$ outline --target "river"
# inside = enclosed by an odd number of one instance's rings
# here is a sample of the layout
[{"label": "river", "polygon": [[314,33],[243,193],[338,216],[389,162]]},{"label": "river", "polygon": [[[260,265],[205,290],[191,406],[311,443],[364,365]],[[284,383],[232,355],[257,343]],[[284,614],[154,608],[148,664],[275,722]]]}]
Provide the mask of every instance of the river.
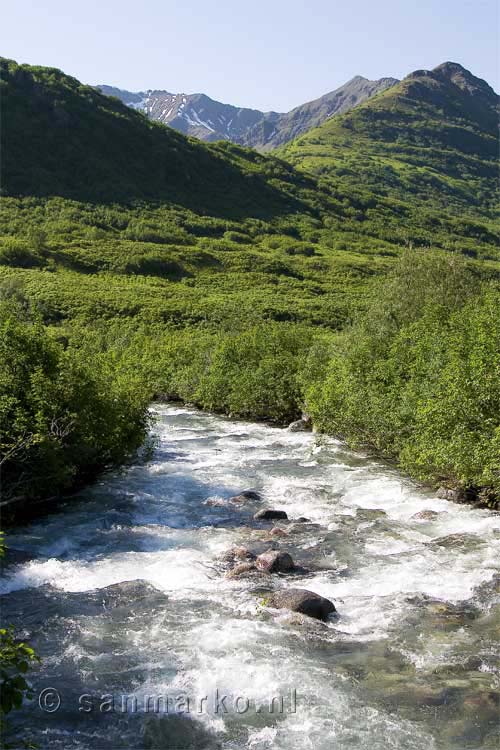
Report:
[{"label": "river", "polygon": [[[377,459],[352,452],[333,439],[209,415],[184,407],[155,405],[157,445],[149,458],[109,475],[43,519],[12,530],[7,542],[26,556],[5,571],[0,582],[2,617],[32,642],[43,661],[31,674],[35,698],[9,717],[10,742],[31,741],[41,748],[117,749],[122,748],[202,748],[310,750],[419,750],[500,747],[500,514],[447,502],[420,488]],[[288,551],[303,570],[293,574],[226,578],[223,556],[231,547],[243,545],[258,552],[274,547]],[[270,589],[289,586],[306,588],[334,601],[339,616],[325,623],[265,606]],[[273,523],[253,521],[253,513],[264,507],[284,509],[292,521],[276,522],[288,534],[271,537]],[[237,504],[228,499],[245,489],[257,490],[263,499]],[[292,524],[301,515],[312,522]]]}]

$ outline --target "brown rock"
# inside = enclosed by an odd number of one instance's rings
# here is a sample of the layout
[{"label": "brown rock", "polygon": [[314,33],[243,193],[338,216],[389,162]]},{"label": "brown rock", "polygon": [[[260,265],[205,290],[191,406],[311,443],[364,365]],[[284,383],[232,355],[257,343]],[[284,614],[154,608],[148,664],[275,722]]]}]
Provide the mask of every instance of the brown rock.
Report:
[{"label": "brown rock", "polygon": [[274,608],[290,610],[294,612],[299,612],[310,617],[321,620],[325,620],[330,614],[336,612],[334,604],[329,600],[315,593],[305,589],[293,588],[283,589],[272,594],[268,600],[267,605]]},{"label": "brown rock", "polygon": [[286,552],[274,550],[270,550],[257,557],[256,564],[258,569],[270,573],[285,572],[289,572],[295,568],[292,557]]},{"label": "brown rock", "polygon": [[284,530],[279,527],[275,527],[269,532],[271,536],[280,537],[288,536],[288,532]]},{"label": "brown rock", "polygon": [[230,579],[237,578],[242,576],[247,575],[253,572],[257,572],[257,569],[254,563],[250,562],[242,562],[237,565],[232,569],[226,573],[226,578]]},{"label": "brown rock", "polygon": [[247,548],[243,546],[237,546],[228,550],[222,557],[223,561],[229,563],[233,563],[237,560],[255,560],[256,556],[252,551]]}]

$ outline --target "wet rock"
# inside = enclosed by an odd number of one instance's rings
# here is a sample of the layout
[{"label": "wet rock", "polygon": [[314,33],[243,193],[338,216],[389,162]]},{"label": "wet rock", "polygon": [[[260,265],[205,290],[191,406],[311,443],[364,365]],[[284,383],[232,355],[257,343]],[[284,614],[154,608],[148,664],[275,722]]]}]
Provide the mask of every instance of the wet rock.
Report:
[{"label": "wet rock", "polygon": [[248,561],[255,560],[256,554],[247,548],[243,546],[235,546],[223,554],[222,559],[225,563],[233,564],[237,561]]},{"label": "wet rock", "polygon": [[430,547],[440,547],[450,549],[464,549],[473,547],[477,547],[480,538],[477,534],[463,533],[455,533],[436,538],[427,543]]},{"label": "wet rock", "polygon": [[424,510],[414,514],[411,519],[416,520],[420,520],[431,521],[437,519],[441,513],[436,511],[430,510]]},{"label": "wet rock", "polygon": [[271,536],[276,537],[283,537],[288,536],[288,532],[283,529],[279,527],[275,527],[269,532]]},{"label": "wet rock", "polygon": [[230,497],[228,502],[238,504],[243,504],[248,501],[261,501],[261,495],[257,492],[253,490],[245,490],[237,495]]},{"label": "wet rock", "polygon": [[327,625],[323,621],[308,616],[299,612],[295,612],[289,611],[280,618],[280,623],[295,628],[300,628],[302,635],[305,628],[309,631],[309,636],[314,634],[324,637],[325,633],[328,629]]},{"label": "wet rock", "polygon": [[438,631],[447,631],[462,627],[476,619],[480,614],[478,609],[467,601],[463,602],[453,603],[444,600],[434,599],[425,595],[418,595],[405,598],[407,602],[417,606],[414,619],[409,614],[408,622],[420,622],[422,627],[422,614],[425,613],[425,625],[435,633]]},{"label": "wet rock", "polygon": [[448,488],[443,486],[438,489],[436,497],[459,503],[472,503],[478,500],[478,492],[473,488],[469,488],[465,489],[461,488]]},{"label": "wet rock", "polygon": [[329,615],[336,612],[334,604],[329,600],[315,593],[305,589],[293,588],[279,590],[270,595],[266,603],[269,607],[280,609],[287,609],[296,612],[321,620],[326,620]]},{"label": "wet rock", "polygon": [[286,512],[280,510],[270,509],[262,509],[255,514],[254,517],[255,520],[269,520],[278,519],[287,520],[288,518]]},{"label": "wet rock", "polygon": [[270,550],[258,556],[256,562],[257,569],[270,573],[285,572],[289,572],[293,570],[295,566],[291,555],[286,552],[274,550]]},{"label": "wet rock", "polygon": [[306,517],[301,516],[296,519],[295,520],[296,523],[310,523],[311,521],[310,519]]},{"label": "wet rock", "polygon": [[226,573],[226,578],[232,579],[244,576],[258,571],[256,565],[252,562],[243,562],[236,565],[236,566]]},{"label": "wet rock", "polygon": [[310,418],[306,419],[302,418],[291,423],[290,423],[287,429],[292,432],[297,432],[312,431],[312,422]]}]

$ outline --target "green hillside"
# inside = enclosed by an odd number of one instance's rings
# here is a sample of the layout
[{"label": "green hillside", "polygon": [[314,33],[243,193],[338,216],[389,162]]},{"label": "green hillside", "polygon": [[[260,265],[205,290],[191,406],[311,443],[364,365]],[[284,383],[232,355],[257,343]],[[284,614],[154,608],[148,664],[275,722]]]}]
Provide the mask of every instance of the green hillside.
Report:
[{"label": "green hillside", "polygon": [[18,65],[12,61],[0,59],[3,158],[2,163],[2,191],[4,195],[59,196],[102,203],[144,200],[165,201],[224,216],[265,216],[299,210],[302,206],[301,192],[314,187],[314,183],[276,160],[264,159],[254,152],[223,143],[208,145],[182,135],[130,109],[116,99],[102,94],[55,69]]},{"label": "green hillside", "polygon": [[[467,191],[494,190],[489,153],[489,93],[481,90],[453,98],[455,122],[465,122],[459,138],[433,104],[414,90],[411,108],[427,122],[431,106],[440,139],[431,146],[413,147],[412,117],[401,120],[400,100],[389,91],[304,137],[280,155],[297,162],[299,170],[284,160],[225,143],[203,144],[160,125],[56,70],[26,66],[2,60],[2,196],[0,200],[0,440],[4,497],[34,499],[74,488],[108,466],[122,462],[141,443],[147,426],[146,406],[154,395],[178,398],[220,412],[283,423],[309,410],[319,427],[386,454],[422,479],[476,489],[489,498],[500,486],[496,471],[499,412],[497,366],[499,239],[490,204],[467,199]],[[398,172],[416,188],[388,184],[383,172],[374,173],[359,143],[373,147],[374,159],[398,152]],[[385,102],[396,101],[392,140],[376,139],[366,123],[374,106],[384,123],[390,119]],[[460,177],[451,203],[443,186],[451,155],[469,170]],[[467,401],[470,407],[439,411],[435,396],[443,390]],[[433,193],[421,187],[435,168],[423,165],[429,147],[442,176]],[[326,139],[312,162],[299,154],[318,133]],[[345,145],[321,133],[349,132]],[[476,391],[465,373],[478,371]],[[411,164],[412,149],[418,150],[421,165]],[[343,175],[338,163],[358,165]],[[477,447],[473,456],[463,435]],[[359,130],[345,125],[360,120]],[[481,352],[466,344],[472,338]]]},{"label": "green hillside", "polygon": [[416,71],[396,85],[357,107],[346,115],[335,117],[279,151],[280,155],[305,171],[315,174],[341,192],[348,194],[367,207],[362,220],[370,225],[371,231],[383,219],[385,226],[399,234],[404,225],[407,241],[416,244],[432,243],[462,249],[456,235],[473,236],[479,246],[498,242],[498,224],[494,224],[498,210],[499,166],[498,116],[500,109],[500,99],[486,82],[475,77],[458,64],[445,63],[430,71]]}]

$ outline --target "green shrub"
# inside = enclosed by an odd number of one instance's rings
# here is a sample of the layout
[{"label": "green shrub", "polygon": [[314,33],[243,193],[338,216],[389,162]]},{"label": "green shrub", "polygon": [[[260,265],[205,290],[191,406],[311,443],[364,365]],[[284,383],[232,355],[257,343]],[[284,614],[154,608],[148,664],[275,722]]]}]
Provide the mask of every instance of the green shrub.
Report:
[{"label": "green shrub", "polygon": [[113,362],[98,358],[82,349],[64,348],[52,339],[39,321],[33,321],[13,302],[4,302],[0,307],[0,459],[2,466],[2,491],[4,498],[17,497],[26,499],[47,495],[54,495],[71,488],[105,468],[121,462],[142,443],[147,425],[147,393],[139,381],[131,375],[124,376],[114,370]]}]

